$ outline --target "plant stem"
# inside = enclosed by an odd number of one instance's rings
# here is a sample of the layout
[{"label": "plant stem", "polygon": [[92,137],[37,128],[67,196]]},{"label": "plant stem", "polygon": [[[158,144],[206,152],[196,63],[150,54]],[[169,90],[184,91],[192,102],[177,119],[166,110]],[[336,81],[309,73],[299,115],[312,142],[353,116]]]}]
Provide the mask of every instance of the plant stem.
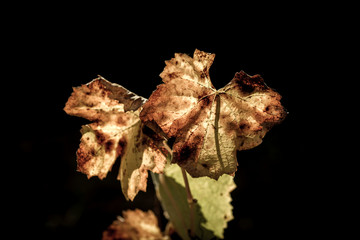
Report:
[{"label": "plant stem", "polygon": [[195,237],[195,211],[196,199],[194,199],[191,193],[191,192],[187,176],[186,172],[182,167],[181,169],[185,185],[186,192],[187,196],[187,200],[190,208],[190,236],[191,238]]},{"label": "plant stem", "polygon": [[193,199],[190,188],[187,177],[186,172],[182,167],[181,169],[184,180],[186,191],[187,195],[187,199],[190,204],[193,200]]}]

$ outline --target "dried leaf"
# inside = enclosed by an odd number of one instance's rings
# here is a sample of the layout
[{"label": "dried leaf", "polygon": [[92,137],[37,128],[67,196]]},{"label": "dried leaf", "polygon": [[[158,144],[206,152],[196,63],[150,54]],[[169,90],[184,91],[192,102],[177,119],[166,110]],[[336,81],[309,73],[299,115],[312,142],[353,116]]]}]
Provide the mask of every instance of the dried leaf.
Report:
[{"label": "dried leaf", "polygon": [[150,127],[158,125],[168,138],[175,137],[175,142],[173,147],[174,161],[184,168],[194,177],[207,176],[216,179],[223,174],[233,175],[237,169],[236,150],[243,150],[252,148],[260,144],[267,131],[275,124],[280,122],[286,114],[280,102],[281,96],[276,92],[267,86],[259,75],[250,76],[243,71],[236,73],[234,78],[223,88],[216,90],[210,81],[209,70],[215,56],[195,49],[193,58],[185,54],[175,54],[174,58],[166,62],[166,66],[160,75],[164,83],[159,85],[144,105],[140,115],[141,120]]},{"label": "dried leaf", "polygon": [[106,231],[103,232],[103,240],[124,240],[147,239],[152,239],[154,240],[167,239],[169,237],[163,236],[158,226],[158,222],[156,217],[151,210],[144,212],[138,209],[133,210],[128,210],[123,212],[123,217],[124,218],[120,217],[111,224]]},{"label": "dried leaf", "polygon": [[81,132],[82,133],[81,142],[77,154],[77,160],[78,170],[86,174],[89,178],[93,176],[97,176],[101,179],[105,178],[107,174],[111,169],[117,157],[121,156],[121,163],[118,178],[121,182],[122,190],[126,199],[133,200],[139,190],[146,191],[148,170],[161,174],[166,163],[167,152],[164,140],[155,134],[141,123],[139,116],[142,104],[147,100],[138,96],[119,85],[111,83],[103,78],[99,77],[88,84],[75,88],[64,109],[68,114],[85,118],[94,122],[93,123],[83,126]]}]

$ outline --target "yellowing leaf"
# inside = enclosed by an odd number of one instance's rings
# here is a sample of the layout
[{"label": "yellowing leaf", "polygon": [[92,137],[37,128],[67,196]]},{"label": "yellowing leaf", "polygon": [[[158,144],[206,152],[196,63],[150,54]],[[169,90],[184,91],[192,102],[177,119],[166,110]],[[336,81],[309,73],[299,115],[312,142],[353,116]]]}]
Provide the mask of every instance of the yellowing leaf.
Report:
[{"label": "yellowing leaf", "polygon": [[158,125],[168,138],[175,137],[175,142],[173,148],[173,160],[188,171],[193,177],[208,176],[217,180],[222,174],[233,175],[237,169],[236,151],[252,148],[260,144],[267,131],[275,124],[280,122],[286,114],[280,102],[281,96],[276,92],[267,86],[259,75],[250,76],[243,71],[236,73],[234,78],[223,88],[216,90],[210,80],[209,69],[216,55],[195,50],[193,58],[185,54],[175,54],[174,58],[166,62],[166,66],[160,75],[164,83],[159,85],[144,105],[140,115],[141,120],[150,127]]},{"label": "yellowing leaf", "polygon": [[133,210],[128,210],[123,212],[123,217],[118,217],[118,219],[113,222],[103,234],[103,240],[117,240],[148,239],[158,240],[163,239],[169,239],[167,236],[163,236],[159,228],[157,218],[151,210],[144,212],[138,209]]},{"label": "yellowing leaf", "polygon": [[86,174],[89,178],[93,176],[97,176],[101,179],[105,178],[107,174],[111,169],[117,157],[121,156],[121,163],[118,178],[121,182],[122,190],[126,199],[133,200],[139,190],[146,191],[148,173],[147,169],[157,173],[162,173],[166,162],[167,151],[164,140],[155,134],[141,123],[139,116],[142,104],[147,100],[138,96],[119,85],[111,83],[103,78],[99,77],[88,84],[74,88],[72,93],[64,109],[68,114],[85,118],[93,121],[93,123],[83,126],[81,132],[82,133],[81,142],[77,154],[77,158],[78,170]]}]

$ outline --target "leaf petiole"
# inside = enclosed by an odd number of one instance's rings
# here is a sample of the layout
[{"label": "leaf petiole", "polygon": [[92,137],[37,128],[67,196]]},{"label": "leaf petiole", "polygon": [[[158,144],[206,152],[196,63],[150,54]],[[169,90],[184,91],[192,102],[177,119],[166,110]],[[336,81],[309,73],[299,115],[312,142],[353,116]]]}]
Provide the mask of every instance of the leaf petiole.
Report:
[{"label": "leaf petiole", "polygon": [[195,207],[197,200],[193,198],[190,188],[187,176],[185,169],[181,168],[182,175],[184,180],[187,197],[187,199],[190,209],[190,236],[191,238],[195,237]]}]

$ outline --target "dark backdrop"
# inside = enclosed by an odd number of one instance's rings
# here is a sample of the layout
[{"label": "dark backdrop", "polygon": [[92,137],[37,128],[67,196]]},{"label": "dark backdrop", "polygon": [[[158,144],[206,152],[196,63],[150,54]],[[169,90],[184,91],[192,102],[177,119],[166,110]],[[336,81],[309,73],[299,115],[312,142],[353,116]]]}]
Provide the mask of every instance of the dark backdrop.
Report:
[{"label": "dark backdrop", "polygon": [[261,18],[262,13],[253,8],[246,11],[252,13],[243,17],[242,11],[229,8],[225,14],[193,11],[171,12],[132,11],[128,16],[125,9],[109,13],[105,9],[97,10],[96,5],[91,12],[80,8],[57,11],[51,9],[40,15],[24,18],[12,29],[17,34],[9,48],[12,53],[8,61],[12,64],[10,82],[12,86],[9,90],[15,97],[11,101],[16,104],[10,112],[15,117],[10,123],[16,123],[14,160],[16,172],[9,177],[18,186],[10,189],[13,214],[9,224],[16,227],[14,234],[24,234],[49,239],[100,239],[103,231],[124,209],[159,209],[150,179],[147,193],[140,193],[133,202],[126,202],[121,191],[120,184],[116,179],[119,161],[105,180],[94,178],[88,180],[85,175],[76,171],[76,151],[81,136],[79,129],[89,121],[65,115],[63,108],[72,91],[72,87],[87,83],[99,75],[147,98],[161,81],[159,75],[164,67],[164,61],[170,59],[176,51],[192,55],[195,48],[217,54],[210,71],[210,76],[215,87],[220,88],[230,81],[237,71],[243,70],[249,74],[261,74],[267,84],[278,91],[283,97],[282,102],[289,114],[282,124],[274,127],[266,136],[263,143],[254,149],[237,153],[239,165],[235,178],[237,188],[232,192],[234,220],[230,221],[225,232],[226,239],[238,238],[246,239],[261,235],[292,238],[317,228],[317,203],[314,199],[315,188],[310,180],[313,171],[308,167],[316,156],[308,154],[314,147],[309,139],[313,133],[309,128],[310,101],[306,100],[317,93],[305,81],[323,81],[313,73],[322,50],[317,30],[311,30],[303,15],[294,10],[280,11]]}]

